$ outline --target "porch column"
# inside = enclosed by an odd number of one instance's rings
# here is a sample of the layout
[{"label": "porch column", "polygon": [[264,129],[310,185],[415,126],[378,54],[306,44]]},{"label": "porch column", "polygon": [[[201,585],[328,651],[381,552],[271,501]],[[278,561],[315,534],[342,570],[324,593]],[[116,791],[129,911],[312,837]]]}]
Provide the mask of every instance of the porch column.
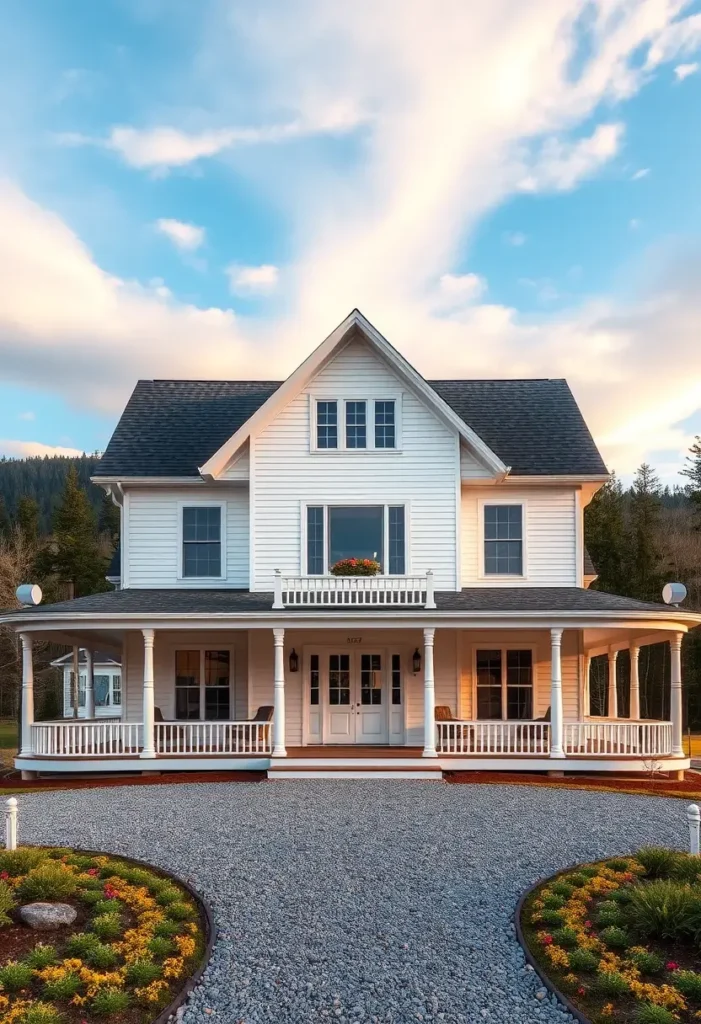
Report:
[{"label": "porch column", "polygon": [[587,654],[584,657],[584,671],[582,693],[582,700],[581,715],[582,719],[589,717],[591,713],[591,691],[590,687],[591,679],[591,671],[592,659],[591,655]]},{"label": "porch column", "polygon": [[34,722],[33,660],[33,639],[31,633],[21,633],[20,637],[22,646],[22,681],[21,704],[21,735],[20,756],[32,756],[32,742],[31,727]]},{"label": "porch column", "polygon": [[284,660],[284,643],[285,629],[276,627],[273,631],[274,637],[274,702],[273,725],[273,757],[283,757],[287,756],[285,744],[285,683]]},{"label": "porch column", "polygon": [[86,679],[85,702],[85,716],[87,720],[94,719],[95,715],[94,684],[94,655],[92,649],[86,647],[85,651],[86,659]]},{"label": "porch column", "polygon": [[434,648],[435,628],[424,628],[424,744],[423,757],[437,757],[435,742],[435,692],[434,669]]},{"label": "porch column", "polygon": [[670,640],[671,658],[671,691],[670,714],[672,726],[672,749],[671,753],[673,757],[684,757],[682,742],[682,689],[681,666],[681,649],[683,634],[677,631]]},{"label": "porch column", "polygon": [[636,643],[631,643],[629,648],[630,654],[630,710],[629,715],[630,719],[636,721],[640,720],[640,697],[639,674],[639,665],[640,645]]},{"label": "porch column", "polygon": [[143,744],[141,758],[155,758],[156,754],[155,747],[155,707],[154,684],[154,647],[155,631],[151,629],[143,629],[144,649],[143,696]]},{"label": "porch column", "polygon": [[74,646],[72,650],[72,672],[71,695],[71,708],[72,717],[79,718],[79,696],[80,684],[79,680],[80,674],[80,647]]},{"label": "porch column", "polygon": [[608,655],[608,712],[607,717],[612,718],[618,718],[617,678],[617,660],[618,652],[614,650],[609,650]]},{"label": "porch column", "polygon": [[564,730],[562,690],[561,647],[563,629],[554,627],[551,631],[551,733],[550,758],[564,758],[563,737]]}]

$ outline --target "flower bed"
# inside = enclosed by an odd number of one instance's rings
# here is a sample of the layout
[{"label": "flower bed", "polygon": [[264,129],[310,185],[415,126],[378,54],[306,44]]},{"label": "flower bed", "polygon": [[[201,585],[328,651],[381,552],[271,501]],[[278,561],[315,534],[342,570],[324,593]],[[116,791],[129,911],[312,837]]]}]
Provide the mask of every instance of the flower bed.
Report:
[{"label": "flower bed", "polygon": [[373,559],[364,558],[360,559],[356,558],[347,558],[336,562],[330,569],[331,574],[337,576],[374,576],[379,574],[381,569],[380,563]]},{"label": "flower bed", "polygon": [[[0,852],[0,1024],[88,1024],[108,1020],[120,1024],[143,1024],[154,1020],[165,1007],[169,1007],[204,959],[207,927],[200,907],[189,890],[155,870],[119,858],[65,849],[28,847]],[[21,907],[37,902],[68,904],[78,913],[72,925],[38,932],[22,922]]]},{"label": "flower bed", "polygon": [[701,1020],[701,859],[667,849],[646,847],[632,857],[617,858],[594,864],[585,864],[561,874],[537,886],[524,900],[520,916],[521,938],[542,976],[569,1000],[583,1018],[597,1024],[671,1024]]}]

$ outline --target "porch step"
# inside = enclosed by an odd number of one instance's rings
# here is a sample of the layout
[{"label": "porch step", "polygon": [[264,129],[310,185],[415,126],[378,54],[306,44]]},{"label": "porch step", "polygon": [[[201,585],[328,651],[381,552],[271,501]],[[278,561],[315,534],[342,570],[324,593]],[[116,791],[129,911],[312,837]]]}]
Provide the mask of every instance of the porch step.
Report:
[{"label": "porch step", "polygon": [[429,763],[420,759],[394,759],[390,761],[380,759],[342,758],[335,759],[329,758],[307,758],[283,759],[272,759],[266,775],[270,780],[309,779],[400,779],[442,781],[443,777],[441,766],[436,763]]}]

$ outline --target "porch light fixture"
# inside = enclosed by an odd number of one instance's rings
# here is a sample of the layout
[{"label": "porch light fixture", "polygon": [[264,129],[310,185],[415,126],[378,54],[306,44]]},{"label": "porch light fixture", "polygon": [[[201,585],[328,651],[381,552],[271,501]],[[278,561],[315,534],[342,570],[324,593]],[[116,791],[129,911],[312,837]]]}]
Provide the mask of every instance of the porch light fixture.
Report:
[{"label": "porch light fixture", "polygon": [[297,654],[295,649],[293,648],[289,656],[289,669],[291,673],[296,673],[299,669],[299,658]]},{"label": "porch light fixture", "polygon": [[421,670],[421,654],[418,648],[416,648],[413,654],[412,662],[413,668],[413,673],[418,674]]}]

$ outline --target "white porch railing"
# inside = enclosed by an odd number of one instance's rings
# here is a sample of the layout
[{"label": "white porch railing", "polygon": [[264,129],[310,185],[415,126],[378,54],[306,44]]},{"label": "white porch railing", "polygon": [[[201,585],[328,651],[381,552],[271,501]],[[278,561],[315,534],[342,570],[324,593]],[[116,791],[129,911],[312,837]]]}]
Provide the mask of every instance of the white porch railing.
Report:
[{"label": "white porch railing", "polygon": [[349,606],[411,606],[435,609],[433,574],[431,570],[422,576],[375,576],[361,577],[311,576],[282,576],[280,572],[275,573],[273,610],[279,610],[286,607]]},{"label": "white porch railing", "polygon": [[157,754],[213,755],[222,754],[269,754],[271,750],[271,740],[272,722],[225,722],[189,721],[187,722],[160,722],[155,724],[155,746]]},{"label": "white porch railing", "polygon": [[31,725],[32,749],[34,754],[40,756],[69,757],[99,757],[109,755],[138,755],[141,747],[142,723],[100,720],[98,721],[76,721],[39,723]]},{"label": "white porch railing", "polygon": [[643,757],[670,756],[672,748],[672,723],[666,722],[640,721],[636,722],[626,721],[591,722],[564,723],[564,749],[566,755],[609,754]]},{"label": "white porch railing", "polygon": [[545,722],[499,721],[444,721],[436,723],[437,731],[437,753],[442,754],[491,755],[548,755],[550,748],[550,724]]}]

